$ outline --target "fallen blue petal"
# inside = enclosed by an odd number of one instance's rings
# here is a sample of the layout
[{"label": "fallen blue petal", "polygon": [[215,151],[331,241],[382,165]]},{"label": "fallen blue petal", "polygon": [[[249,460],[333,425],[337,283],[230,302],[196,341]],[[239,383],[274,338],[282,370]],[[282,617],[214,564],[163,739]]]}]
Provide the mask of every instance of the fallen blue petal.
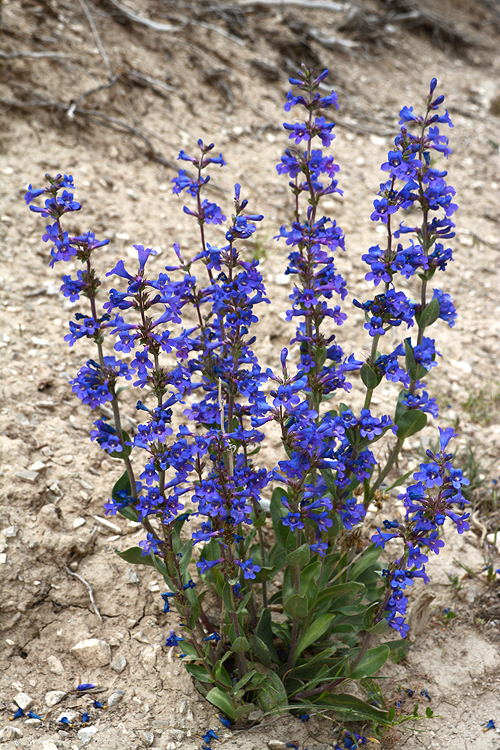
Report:
[{"label": "fallen blue petal", "polygon": [[12,719],[15,719],[23,717],[25,714],[24,710],[22,708],[18,708],[14,715],[13,715]]}]

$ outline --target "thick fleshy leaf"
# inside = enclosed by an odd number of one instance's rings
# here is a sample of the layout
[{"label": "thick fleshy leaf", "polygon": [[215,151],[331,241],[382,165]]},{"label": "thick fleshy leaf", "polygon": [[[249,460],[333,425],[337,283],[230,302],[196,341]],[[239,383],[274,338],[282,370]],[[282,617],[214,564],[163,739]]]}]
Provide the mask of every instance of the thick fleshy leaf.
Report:
[{"label": "thick fleshy leaf", "polygon": [[231,721],[235,721],[234,709],[232,701],[228,694],[218,687],[214,687],[206,696],[207,700],[214,705],[226,715]]},{"label": "thick fleshy leaf", "polygon": [[300,638],[297,644],[294,662],[306,648],[315,643],[326,633],[335,615],[334,613],[328,613],[320,616],[314,621],[311,624]]},{"label": "thick fleshy leaf", "polygon": [[267,676],[268,679],[258,688],[257,696],[257,701],[261,708],[265,713],[274,711],[277,709],[287,706],[287,694],[283,683],[278,675],[274,672],[270,671]]},{"label": "thick fleshy leaf", "polygon": [[376,708],[358,698],[348,694],[335,694],[332,698],[332,706],[339,712],[348,714],[350,720],[361,720],[376,721],[385,725],[390,723],[387,712]]},{"label": "thick fleshy leaf", "polygon": [[385,644],[381,644],[381,645],[368,650],[358,664],[351,670],[351,678],[358,680],[372,675],[379,671],[381,667],[385,664],[389,656],[390,651],[388,646]]}]

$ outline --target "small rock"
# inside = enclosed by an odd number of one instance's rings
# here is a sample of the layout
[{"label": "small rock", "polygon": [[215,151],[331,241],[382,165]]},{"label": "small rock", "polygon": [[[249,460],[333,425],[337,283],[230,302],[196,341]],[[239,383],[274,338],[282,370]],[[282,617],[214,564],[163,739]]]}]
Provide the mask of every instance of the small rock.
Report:
[{"label": "small rock", "polygon": [[52,707],[59,703],[67,694],[67,692],[55,690],[56,691],[50,691],[46,693],[45,698],[45,702],[48,707]]},{"label": "small rock", "polygon": [[152,746],[155,738],[155,736],[153,732],[148,732],[144,731],[140,733],[145,742],[149,747]]},{"label": "small rock", "polygon": [[66,709],[60,714],[58,716],[56,720],[59,724],[63,718],[67,718],[70,723],[73,723],[76,719],[78,715],[75,711],[70,710]]},{"label": "small rock", "polygon": [[142,631],[138,631],[132,635],[132,638],[136,640],[141,643],[148,644],[150,643],[149,639],[144,635]]},{"label": "small rock", "polygon": [[39,475],[37,471],[21,470],[23,471],[16,472],[15,475],[18,478],[22,479],[31,483],[34,483],[37,479]]},{"label": "small rock", "polygon": [[111,662],[110,666],[115,672],[119,673],[123,672],[127,664],[126,658],[122,655],[117,655]]},{"label": "small rock", "polygon": [[161,647],[158,643],[153,645],[149,645],[141,651],[140,658],[142,664],[148,673],[153,669],[156,665],[157,661],[158,652],[161,651]]},{"label": "small rock", "polygon": [[44,740],[42,741],[41,750],[59,750],[58,746],[53,740],[49,739],[48,740]]},{"label": "small rock", "polygon": [[23,733],[19,728],[7,726],[0,732],[0,743],[4,743],[18,739],[23,737]]},{"label": "small rock", "polygon": [[286,750],[286,743],[281,741],[275,740],[271,740],[267,742],[269,750]]},{"label": "small rock", "polygon": [[64,673],[64,667],[59,659],[55,656],[52,655],[48,657],[47,661],[50,671],[54,674],[60,675]]},{"label": "small rock", "polygon": [[135,627],[136,624],[137,626],[138,621],[137,619],[129,618],[127,620],[127,628],[131,629],[131,628]]},{"label": "small rock", "polygon": [[89,744],[93,736],[97,733],[98,729],[94,726],[89,726],[83,728],[78,731],[78,738],[83,746]]},{"label": "small rock", "polygon": [[137,584],[141,581],[140,580],[135,569],[134,568],[130,568],[126,571],[125,576],[125,582],[128,584]]},{"label": "small rock", "polygon": [[291,276],[287,274],[281,273],[274,275],[274,280],[275,284],[282,286],[289,286],[291,282]]},{"label": "small rock", "polygon": [[27,718],[24,723],[27,725],[34,726],[40,726],[44,723],[41,719],[31,718]]},{"label": "small rock", "polygon": [[252,721],[257,721],[264,715],[262,710],[261,709],[257,709],[253,711],[248,715],[248,720],[254,722]]},{"label": "small rock", "polygon": [[30,472],[31,471],[38,472],[46,468],[47,467],[46,463],[40,460],[35,462],[29,467]]},{"label": "small rock", "polygon": [[105,528],[114,532],[121,535],[122,531],[121,528],[107,519],[96,515],[93,516],[97,523]]},{"label": "small rock", "polygon": [[118,690],[120,691],[115,691],[110,697],[108,701],[108,707],[110,708],[118,704],[122,699],[124,695],[124,691],[122,690]]},{"label": "small rock", "polygon": [[71,651],[78,659],[81,663],[88,667],[97,667],[109,665],[111,658],[111,650],[109,644],[101,639],[94,638],[84,640],[72,647]]},{"label": "small rock", "polygon": [[86,523],[86,522],[85,518],[79,517],[77,517],[73,522],[73,527],[74,529],[78,528]]},{"label": "small rock", "polygon": [[30,696],[23,692],[19,692],[14,698],[15,703],[22,709],[26,711],[30,709],[34,702],[34,701]]},{"label": "small rock", "polygon": [[19,529],[15,526],[11,526],[6,528],[1,531],[2,535],[6,538],[11,538],[16,536]]}]

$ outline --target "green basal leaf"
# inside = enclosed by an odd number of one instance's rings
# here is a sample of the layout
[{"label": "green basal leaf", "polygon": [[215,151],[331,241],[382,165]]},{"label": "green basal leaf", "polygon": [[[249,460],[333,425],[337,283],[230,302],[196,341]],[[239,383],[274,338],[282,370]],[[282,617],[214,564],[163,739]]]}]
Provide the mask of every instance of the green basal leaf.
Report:
[{"label": "green basal leaf", "polygon": [[250,650],[250,645],[246,637],[241,636],[236,638],[232,644],[231,649],[234,653],[246,652]]},{"label": "green basal leaf", "polygon": [[272,619],[270,610],[267,608],[262,611],[260,619],[255,630],[255,635],[261,639],[268,649],[272,659],[276,662],[279,663],[279,658],[276,651],[273,640]]},{"label": "green basal leaf", "polygon": [[286,562],[291,566],[299,566],[304,567],[309,563],[310,559],[310,552],[309,545],[306,543],[286,555]]},{"label": "green basal leaf", "polygon": [[245,704],[235,709],[234,714],[234,718],[235,722],[237,722],[245,717],[255,709],[255,704],[251,703],[252,704]]},{"label": "green basal leaf", "polygon": [[130,505],[125,507],[117,509],[121,515],[129,520],[134,522],[138,522],[138,514],[133,506]]},{"label": "green basal leaf", "polygon": [[348,718],[352,720],[362,720],[375,721],[385,725],[389,724],[388,713],[373,706],[360,699],[348,694],[336,694],[332,696],[332,706],[341,713],[348,715],[344,718]]},{"label": "green basal leaf", "polygon": [[203,666],[195,664],[189,663],[184,663],[184,665],[189,674],[191,674],[193,677],[201,682],[208,683],[212,683],[212,678],[208,672]]},{"label": "green basal leaf", "polygon": [[266,682],[259,686],[257,693],[257,701],[260,707],[265,713],[274,712],[279,708],[283,708],[288,705],[287,694],[282,681],[274,671],[269,671]]},{"label": "green basal leaf", "polygon": [[396,663],[400,661],[405,658],[409,650],[414,643],[406,639],[404,640],[398,640],[386,642],[386,644],[390,650],[389,657],[392,662]]},{"label": "green basal leaf", "polygon": [[254,676],[258,674],[254,668],[234,684],[228,695],[236,696],[240,691],[242,695],[245,691],[241,689],[250,681],[251,681]]},{"label": "green basal leaf", "polygon": [[356,580],[362,572],[377,561],[382,551],[380,547],[377,547],[372,543],[363,554],[363,556],[351,567],[349,576],[351,580]]},{"label": "green basal leaf", "polygon": [[317,642],[327,631],[335,616],[332,612],[331,614],[325,614],[320,616],[310,624],[305,633],[300,635],[299,638],[296,649],[294,663],[302,653],[306,649],[312,644]]},{"label": "green basal leaf", "polygon": [[214,667],[214,673],[216,678],[219,682],[223,682],[230,689],[232,687],[232,683],[230,677],[221,660],[219,660]]},{"label": "green basal leaf", "polygon": [[269,649],[262,639],[252,633],[249,637],[250,648],[252,655],[256,657],[261,663],[270,668],[272,667],[272,660],[271,653]]},{"label": "green basal leaf", "polygon": [[351,671],[351,679],[355,679],[358,680],[372,675],[379,671],[380,669],[386,662],[389,657],[390,649],[386,644],[383,644],[367,651],[361,660]]},{"label": "green basal leaf", "polygon": [[339,597],[343,596],[347,593],[358,598],[360,594],[364,589],[364,584],[356,581],[350,581],[350,582],[328,587],[319,592],[316,604],[316,608],[325,602],[330,602],[333,604]]},{"label": "green basal leaf", "polygon": [[308,600],[306,596],[302,596],[297,594],[294,594],[284,601],[284,611],[292,617],[301,619],[307,616],[309,607],[308,606]]},{"label": "green basal leaf", "polygon": [[400,417],[397,423],[398,430],[397,435],[399,440],[403,440],[422,430],[427,425],[427,414],[418,409],[409,409]]},{"label": "green basal leaf", "polygon": [[207,693],[206,699],[224,713],[231,721],[235,721],[235,709],[232,701],[228,694],[218,687],[215,687]]}]

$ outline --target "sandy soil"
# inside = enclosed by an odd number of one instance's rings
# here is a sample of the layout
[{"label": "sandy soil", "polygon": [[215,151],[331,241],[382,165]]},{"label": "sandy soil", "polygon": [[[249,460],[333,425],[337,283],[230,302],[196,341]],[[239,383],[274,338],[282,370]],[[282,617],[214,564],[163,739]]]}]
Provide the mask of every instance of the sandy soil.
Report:
[{"label": "sandy soil", "polygon": [[[333,153],[341,166],[340,185],[346,193],[326,206],[347,233],[347,253],[338,262],[349,281],[348,322],[338,339],[362,358],[368,344],[359,331],[360,316],[349,301],[369,292],[360,255],[378,239],[377,228],[368,218],[381,177],[379,168],[397,131],[397,114],[404,104],[418,107],[433,76],[438,78],[454,124],[449,181],[458,189],[456,260],[441,286],[454,297],[460,318],[452,331],[441,322],[434,328],[443,360],[428,382],[441,407],[441,424],[456,425],[458,452],[474,451],[467,465],[480,486],[474,495],[478,522],[466,537],[446,533],[447,548],[432,565],[431,595],[415,611],[408,660],[386,669],[384,687],[389,704],[414,690],[403,706],[410,712],[422,689],[428,691],[436,718],[396,729],[381,740],[381,747],[497,750],[500,738],[494,730],[482,732],[488,719],[500,723],[500,589],[478,574],[493,549],[487,540],[500,523],[490,481],[500,475],[499,272],[500,11],[498,1],[359,2],[357,17],[348,3],[335,10],[311,10],[299,6],[154,2],[127,3],[128,10],[173,30],[156,30],[130,20],[111,0],[94,5],[45,0],[11,1],[3,6],[0,98],[4,148],[1,160],[1,342],[3,365],[0,569],[3,580],[1,722],[0,739],[8,749],[67,750],[86,746],[106,750],[154,748],[199,750],[202,733],[213,727],[221,736],[220,749],[259,750],[295,740],[300,750],[330,748],[335,744],[334,724],[314,716],[306,726],[292,716],[266,719],[243,731],[226,731],[164,643],[176,617],[162,614],[161,583],[149,569],[130,568],[113,552],[138,543],[137,529],[121,518],[112,518],[116,530],[104,524],[102,505],[122,468],[87,439],[91,416],[67,386],[77,369],[94,352],[84,344],[69,349],[63,341],[69,316],[83,308],[62,298],[58,290],[68,265],[49,268],[42,221],[27,210],[22,197],[28,184],[41,185],[44,172],[73,174],[84,209],[74,220],[76,232],[88,229],[113,240],[100,261],[106,271],[137,242],[161,250],[150,266],[158,271],[169,262],[173,241],[187,249],[196,247],[196,233],[170,188],[178,149],[192,147],[200,136],[222,150],[229,166],[217,174],[212,196],[230,209],[232,184],[239,180],[253,210],[267,215],[255,244],[248,244],[248,255],[259,251],[271,305],[261,313],[258,355],[264,366],[272,366],[291,333],[283,318],[291,288],[281,282],[287,252],[271,239],[291,215],[290,197],[274,166],[288,143],[281,127],[287,80],[301,62],[328,69],[340,103]],[[24,719],[9,722],[18,693],[27,693],[37,714],[47,715],[46,693],[63,691],[44,726]],[[88,706],[95,733],[84,735],[56,724],[60,716],[77,716]],[[82,662],[71,648],[89,637],[103,640],[104,658]],[[96,682],[104,689],[94,697],[113,704],[107,710],[93,708],[91,699],[73,692],[79,682]],[[437,437],[434,422],[404,455],[408,465],[419,462],[418,450]],[[262,453],[268,466],[279,456],[279,440],[271,434]],[[395,394],[388,388],[380,394],[377,406],[382,414]],[[83,98],[87,91],[108,84],[107,59],[116,82]],[[102,622],[96,615],[83,579],[91,584]],[[104,56],[100,53],[84,9],[92,16]],[[446,609],[456,614],[447,625]]]}]

